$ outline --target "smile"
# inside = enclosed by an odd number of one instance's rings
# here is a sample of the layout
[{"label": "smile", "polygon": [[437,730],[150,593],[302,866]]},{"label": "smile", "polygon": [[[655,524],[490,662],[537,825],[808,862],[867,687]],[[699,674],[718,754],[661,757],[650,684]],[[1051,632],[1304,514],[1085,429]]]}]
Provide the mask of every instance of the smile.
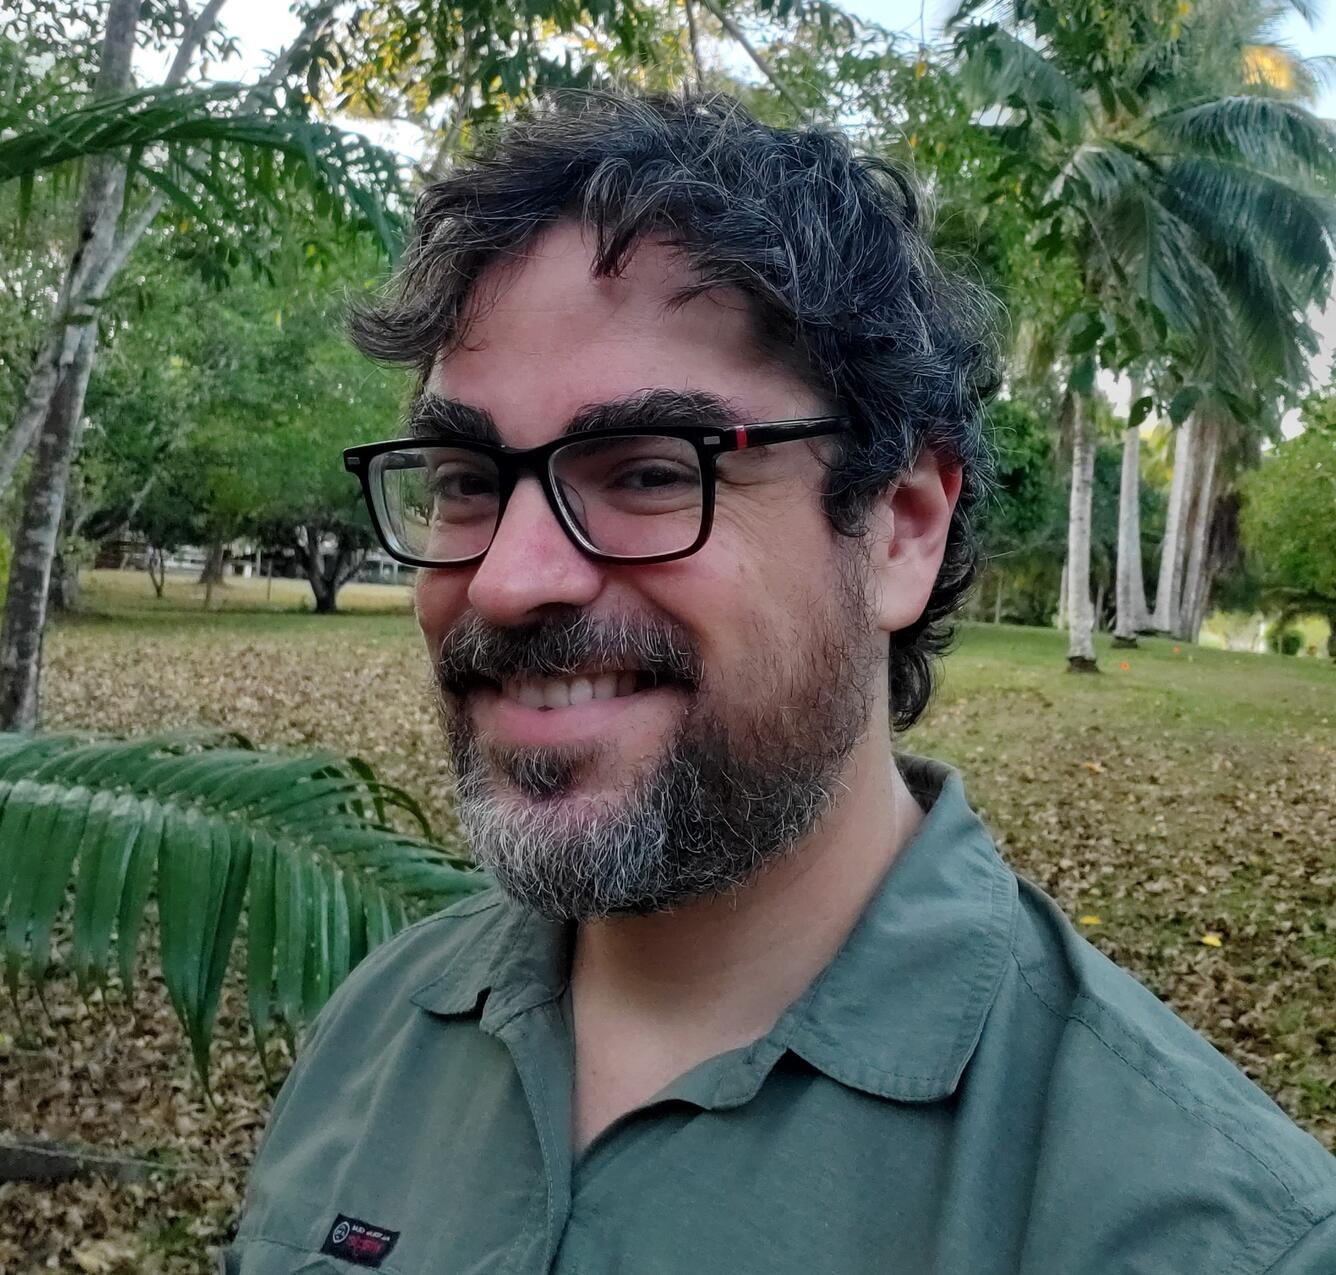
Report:
[{"label": "smile", "polygon": [[594,702],[627,697],[649,687],[651,681],[643,675],[632,671],[606,671],[601,673],[557,678],[542,678],[528,677],[504,680],[499,688],[502,697],[532,709],[549,710],[562,709]]}]

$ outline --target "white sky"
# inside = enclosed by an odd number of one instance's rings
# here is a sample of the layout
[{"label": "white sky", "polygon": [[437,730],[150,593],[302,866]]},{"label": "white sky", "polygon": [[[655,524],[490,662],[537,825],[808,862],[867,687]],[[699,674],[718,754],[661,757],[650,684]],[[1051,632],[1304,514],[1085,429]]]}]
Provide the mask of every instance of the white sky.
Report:
[{"label": "white sky", "polygon": [[[240,60],[211,70],[220,78],[249,78],[255,67],[262,66],[297,33],[298,23],[290,11],[271,0],[227,0],[222,12],[222,22],[226,30],[237,38],[241,52]],[[954,8],[957,0],[846,0],[847,6],[854,13],[913,40],[935,40],[945,17]],[[1279,29],[1279,38],[1302,56],[1336,55],[1336,5],[1330,13],[1322,12],[1311,26],[1296,13],[1290,14]],[[1320,348],[1312,364],[1316,382],[1326,382],[1336,350],[1336,304],[1329,304],[1324,313],[1314,315],[1314,325],[1320,337]],[[380,144],[409,153],[418,139],[411,127],[357,125]],[[1336,82],[1326,87],[1314,108],[1326,118],[1336,118]],[[1286,436],[1299,431],[1297,413],[1290,413],[1285,422]],[[1114,392],[1113,398],[1127,397]]]}]

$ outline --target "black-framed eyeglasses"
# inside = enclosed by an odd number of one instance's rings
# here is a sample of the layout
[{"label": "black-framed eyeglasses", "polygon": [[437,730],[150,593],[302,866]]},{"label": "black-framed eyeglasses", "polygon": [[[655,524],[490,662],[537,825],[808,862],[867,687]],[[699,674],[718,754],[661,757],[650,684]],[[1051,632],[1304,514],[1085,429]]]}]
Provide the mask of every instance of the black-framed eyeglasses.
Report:
[{"label": "black-framed eyeglasses", "polygon": [[571,541],[590,558],[602,562],[660,563],[685,557],[702,548],[711,531],[715,503],[716,459],[722,454],[838,433],[849,427],[847,417],[827,416],[734,426],[681,425],[645,429],[599,429],[565,435],[533,448],[518,449],[445,433],[433,437],[390,440],[353,447],[344,452],[345,469],[359,476],[375,530],[387,553],[402,563],[422,567],[466,565],[481,560],[491,545],[519,476],[531,472],[538,480],[557,519]]}]

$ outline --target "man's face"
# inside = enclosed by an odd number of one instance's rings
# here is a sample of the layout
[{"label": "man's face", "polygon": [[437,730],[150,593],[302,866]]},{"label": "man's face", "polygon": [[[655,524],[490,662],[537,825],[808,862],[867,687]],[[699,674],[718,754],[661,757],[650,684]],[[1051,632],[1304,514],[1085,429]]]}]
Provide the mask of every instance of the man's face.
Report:
[{"label": "man's face", "polygon": [[[722,457],[709,542],[689,558],[653,565],[600,564],[587,559],[563,533],[534,478],[520,479],[486,558],[477,565],[421,572],[416,599],[418,618],[440,674],[440,704],[458,775],[460,815],[477,855],[516,896],[547,914],[580,919],[624,911],[652,911],[740,884],[802,837],[828,806],[847,757],[866,727],[873,698],[884,700],[885,637],[870,620],[857,548],[834,534],[821,508],[823,470],[814,444],[795,442]],[[657,241],[642,244],[621,278],[593,278],[590,247],[577,226],[564,223],[546,234],[520,261],[483,277],[463,347],[438,361],[428,391],[487,411],[510,446],[531,447],[550,440],[579,410],[653,390],[705,391],[727,401],[742,419],[757,422],[823,415],[830,409],[790,371],[759,350],[742,296],[718,291],[674,308],[667,303],[690,278],[677,253]],[[490,678],[497,669],[592,669],[605,669],[601,679]]]}]

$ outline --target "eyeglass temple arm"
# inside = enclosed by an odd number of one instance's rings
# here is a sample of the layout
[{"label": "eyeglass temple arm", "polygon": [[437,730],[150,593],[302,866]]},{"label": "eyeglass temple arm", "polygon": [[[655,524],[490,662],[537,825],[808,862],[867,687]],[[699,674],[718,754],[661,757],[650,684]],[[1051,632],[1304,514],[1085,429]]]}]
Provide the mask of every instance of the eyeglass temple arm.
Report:
[{"label": "eyeglass temple arm", "polygon": [[733,443],[733,450],[740,451],[747,448],[841,432],[850,425],[847,417],[829,416],[746,426],[733,427],[725,436],[730,438]]}]

